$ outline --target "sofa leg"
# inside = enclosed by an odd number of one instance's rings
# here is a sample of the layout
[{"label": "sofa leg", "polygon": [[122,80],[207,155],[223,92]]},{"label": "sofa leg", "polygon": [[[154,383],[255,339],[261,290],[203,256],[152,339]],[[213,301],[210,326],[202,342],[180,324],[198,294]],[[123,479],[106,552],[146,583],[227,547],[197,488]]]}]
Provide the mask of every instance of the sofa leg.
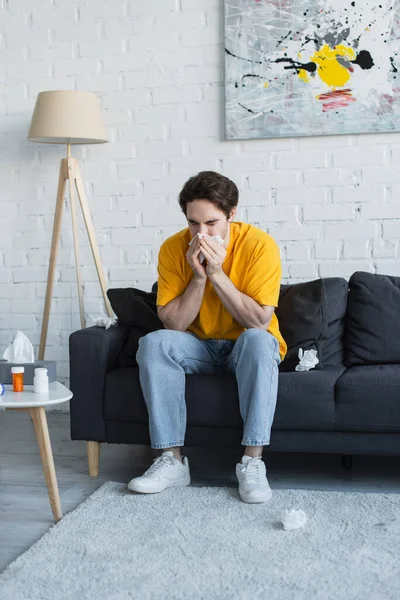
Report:
[{"label": "sofa leg", "polygon": [[352,467],[353,459],[352,455],[341,455],[341,463],[343,468],[347,470],[350,470]]},{"label": "sofa leg", "polygon": [[88,470],[91,477],[97,477],[99,470],[100,446],[100,442],[94,441],[87,441]]}]

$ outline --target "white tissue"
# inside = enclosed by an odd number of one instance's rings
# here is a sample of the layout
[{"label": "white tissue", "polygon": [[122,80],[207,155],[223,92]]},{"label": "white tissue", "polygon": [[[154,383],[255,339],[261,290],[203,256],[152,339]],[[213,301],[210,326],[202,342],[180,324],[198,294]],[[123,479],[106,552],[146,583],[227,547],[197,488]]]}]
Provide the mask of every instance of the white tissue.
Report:
[{"label": "white tissue", "polygon": [[13,343],[7,347],[3,354],[3,358],[10,362],[25,363],[34,362],[34,350],[32,344],[28,338],[23,332],[18,330]]},{"label": "white tissue", "polygon": [[113,325],[117,322],[117,318],[115,317],[100,316],[96,317],[89,316],[89,317],[95,326],[103,327],[107,329],[112,325]]},{"label": "white tissue", "polygon": [[[213,239],[222,245],[223,243],[223,239],[221,236],[217,235],[213,236],[208,236],[212,239]],[[204,234],[199,233],[195,235],[189,243],[190,246],[196,237],[197,237],[201,239],[205,234]],[[203,254],[201,252],[199,255],[199,260],[201,264],[203,262],[205,258]]]},{"label": "white tissue", "polygon": [[304,526],[307,521],[307,517],[303,510],[299,509],[294,509],[290,510],[284,510],[281,515],[281,519],[285,530],[290,531],[298,529]]},{"label": "white tissue", "polygon": [[317,351],[314,349],[307,350],[303,352],[301,347],[298,352],[299,364],[295,368],[296,371],[307,371],[315,367],[319,363],[319,359],[317,357]]}]

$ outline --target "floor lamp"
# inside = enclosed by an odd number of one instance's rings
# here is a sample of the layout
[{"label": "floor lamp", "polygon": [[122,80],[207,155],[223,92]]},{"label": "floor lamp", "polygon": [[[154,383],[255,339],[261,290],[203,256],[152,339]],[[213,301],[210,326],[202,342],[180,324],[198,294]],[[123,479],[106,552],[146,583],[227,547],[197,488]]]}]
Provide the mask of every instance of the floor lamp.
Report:
[{"label": "floor lamp", "polygon": [[97,96],[93,93],[73,91],[46,91],[38,94],[28,135],[28,141],[67,145],[67,157],[61,160],[50,256],[43,318],[38,359],[43,361],[45,351],[53,288],[55,269],[60,236],[65,190],[68,180],[77,282],[81,327],[86,327],[83,301],[76,204],[75,188],[78,196],[107,312],[111,318],[113,314],[106,292],[106,284],[87,199],[78,161],[71,157],[71,145],[104,143],[108,141]]}]

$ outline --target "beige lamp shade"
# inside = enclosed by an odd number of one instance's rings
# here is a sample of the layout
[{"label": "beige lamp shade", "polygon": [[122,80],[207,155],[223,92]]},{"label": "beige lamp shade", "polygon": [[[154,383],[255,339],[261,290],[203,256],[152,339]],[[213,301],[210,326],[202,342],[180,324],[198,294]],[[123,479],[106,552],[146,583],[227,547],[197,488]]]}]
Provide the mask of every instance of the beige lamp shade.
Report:
[{"label": "beige lamp shade", "polygon": [[103,121],[99,99],[94,93],[78,91],[45,91],[38,94],[28,134],[28,141],[58,144],[89,144],[104,143],[108,141]]}]

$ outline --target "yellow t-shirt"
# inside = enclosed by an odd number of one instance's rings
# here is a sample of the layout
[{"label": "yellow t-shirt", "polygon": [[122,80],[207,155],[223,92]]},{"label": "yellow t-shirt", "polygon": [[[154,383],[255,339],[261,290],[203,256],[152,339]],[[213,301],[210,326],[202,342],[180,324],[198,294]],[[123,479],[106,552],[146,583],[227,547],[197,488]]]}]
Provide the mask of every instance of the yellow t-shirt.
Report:
[{"label": "yellow t-shirt", "polygon": [[[249,296],[261,305],[277,306],[279,297],[281,274],[280,250],[273,238],[265,232],[249,224],[241,222],[231,222],[230,239],[222,269],[239,291]],[[161,246],[158,258],[158,282],[157,305],[164,306],[177,297],[183,294],[193,277],[193,272],[185,256],[192,236],[188,227],[167,239]],[[236,340],[245,329],[228,311],[215,291],[211,282],[207,279],[202,303],[198,315],[187,329],[202,339],[215,339]],[[279,342],[281,359],[283,360],[287,350],[287,346],[280,332],[277,316],[273,313],[268,330]]]}]

